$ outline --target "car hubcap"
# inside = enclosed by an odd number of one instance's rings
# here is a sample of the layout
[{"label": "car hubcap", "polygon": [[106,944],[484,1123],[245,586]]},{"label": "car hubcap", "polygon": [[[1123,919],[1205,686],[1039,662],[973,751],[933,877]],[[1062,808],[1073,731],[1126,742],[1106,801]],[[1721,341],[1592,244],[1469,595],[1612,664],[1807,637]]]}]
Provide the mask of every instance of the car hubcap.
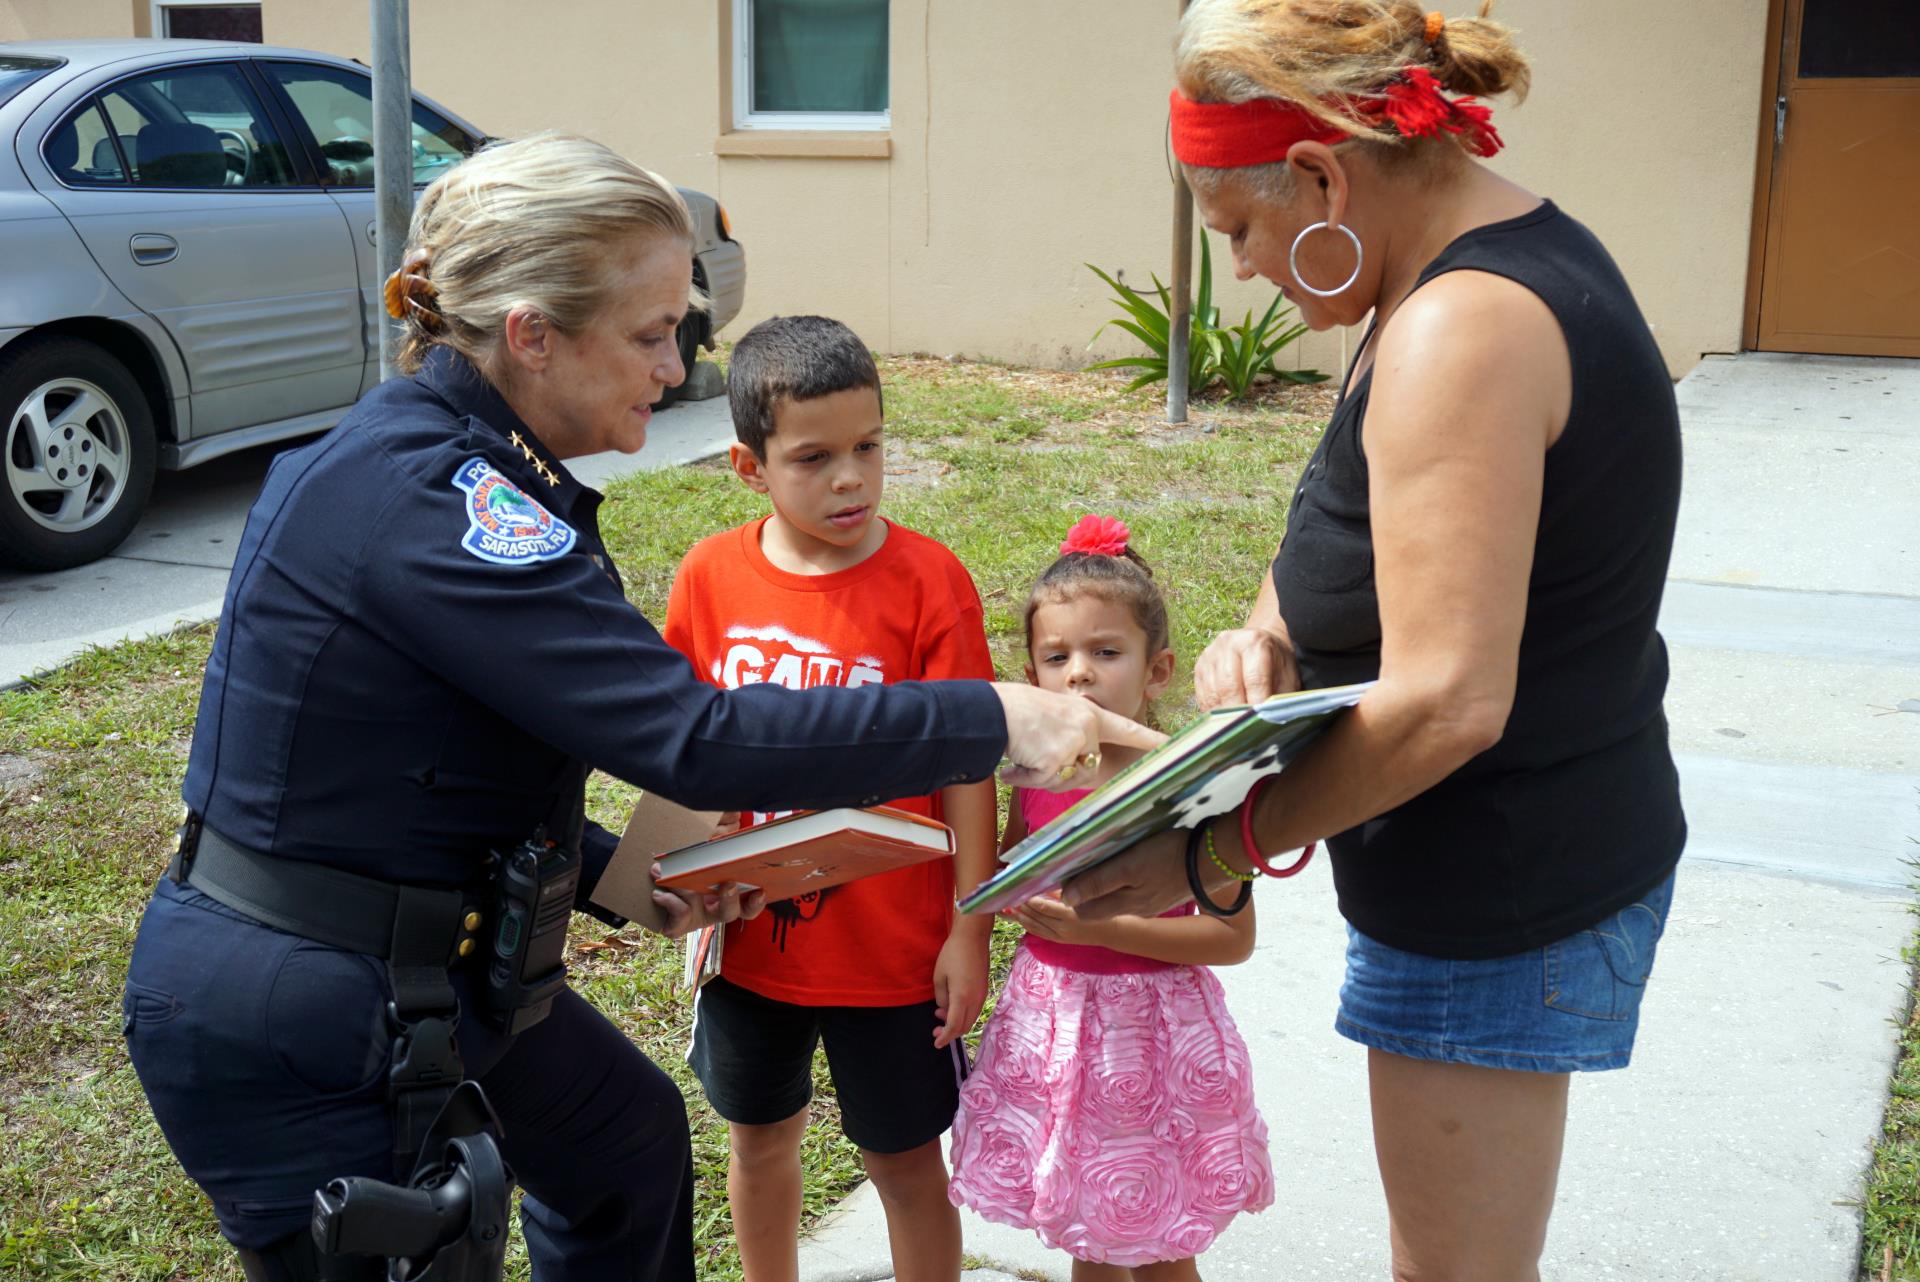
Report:
[{"label": "car hubcap", "polygon": [[7,421],[4,444],[7,483],[17,506],[39,525],[61,534],[73,534],[92,527],[113,510],[126,490],[130,457],[129,436],[124,417],[112,398],[96,385],[73,377],[44,383],[16,407]]}]

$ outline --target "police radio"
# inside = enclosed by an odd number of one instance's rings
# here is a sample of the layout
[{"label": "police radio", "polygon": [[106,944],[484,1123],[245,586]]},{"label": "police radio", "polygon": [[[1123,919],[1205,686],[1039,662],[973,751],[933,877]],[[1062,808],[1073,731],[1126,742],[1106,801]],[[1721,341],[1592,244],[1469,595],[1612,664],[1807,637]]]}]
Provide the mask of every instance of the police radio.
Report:
[{"label": "police radio", "polygon": [[495,927],[486,972],[486,1005],[490,1021],[511,1036],[544,1020],[566,981],[564,954],[567,931],[579,882],[581,859],[577,850],[565,848],[546,838],[543,830],[536,830],[535,835],[506,854],[493,853],[492,876]]}]

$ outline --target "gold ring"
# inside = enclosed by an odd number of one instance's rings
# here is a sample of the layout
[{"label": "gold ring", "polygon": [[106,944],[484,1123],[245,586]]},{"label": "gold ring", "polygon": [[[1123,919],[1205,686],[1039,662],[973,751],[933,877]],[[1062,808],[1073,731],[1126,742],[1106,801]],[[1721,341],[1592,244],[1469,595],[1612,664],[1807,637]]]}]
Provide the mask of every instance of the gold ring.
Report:
[{"label": "gold ring", "polygon": [[1062,782],[1070,781],[1077,773],[1079,769],[1078,761],[1068,763],[1057,771],[1056,777]]},{"label": "gold ring", "polygon": [[1084,768],[1090,770],[1097,769],[1101,761],[1101,754],[1097,750],[1083,754],[1079,764]]}]

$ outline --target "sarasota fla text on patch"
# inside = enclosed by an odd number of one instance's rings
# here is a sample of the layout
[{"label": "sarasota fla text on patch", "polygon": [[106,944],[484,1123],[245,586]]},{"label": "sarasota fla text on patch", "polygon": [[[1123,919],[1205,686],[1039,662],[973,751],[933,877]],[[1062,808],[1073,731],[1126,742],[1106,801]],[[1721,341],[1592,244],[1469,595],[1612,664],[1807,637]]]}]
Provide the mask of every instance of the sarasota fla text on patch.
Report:
[{"label": "sarasota fla text on patch", "polygon": [[507,566],[555,559],[572,549],[577,533],[508,480],[483,458],[475,458],[460,466],[451,482],[467,496],[466,514],[470,525],[460,545],[479,559]]}]

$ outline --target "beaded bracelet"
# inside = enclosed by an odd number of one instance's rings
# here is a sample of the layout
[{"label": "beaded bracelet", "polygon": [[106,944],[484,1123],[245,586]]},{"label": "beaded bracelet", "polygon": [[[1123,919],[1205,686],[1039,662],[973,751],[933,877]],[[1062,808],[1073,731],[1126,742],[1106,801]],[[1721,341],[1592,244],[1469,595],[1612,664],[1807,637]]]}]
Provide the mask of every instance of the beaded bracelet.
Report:
[{"label": "beaded bracelet", "polygon": [[1252,819],[1254,807],[1260,793],[1273,777],[1269,775],[1258,779],[1243,801],[1240,812],[1240,830],[1244,852],[1256,870],[1270,877],[1281,878],[1293,876],[1303,870],[1315,851],[1315,843],[1309,843],[1294,863],[1285,868],[1276,868],[1259,850],[1254,839]]},{"label": "beaded bracelet", "polygon": [[1243,910],[1251,900],[1252,886],[1250,882],[1240,882],[1237,896],[1229,906],[1223,907],[1211,900],[1200,876],[1199,856],[1205,833],[1205,823],[1189,831],[1185,849],[1185,871],[1190,891],[1198,907],[1206,914],[1220,918],[1231,917]]},{"label": "beaded bracelet", "polygon": [[1261,875],[1257,870],[1242,872],[1234,868],[1223,859],[1217,849],[1210,824],[1202,823],[1205,834],[1205,844],[1208,856],[1220,870],[1237,881],[1251,882]]}]

